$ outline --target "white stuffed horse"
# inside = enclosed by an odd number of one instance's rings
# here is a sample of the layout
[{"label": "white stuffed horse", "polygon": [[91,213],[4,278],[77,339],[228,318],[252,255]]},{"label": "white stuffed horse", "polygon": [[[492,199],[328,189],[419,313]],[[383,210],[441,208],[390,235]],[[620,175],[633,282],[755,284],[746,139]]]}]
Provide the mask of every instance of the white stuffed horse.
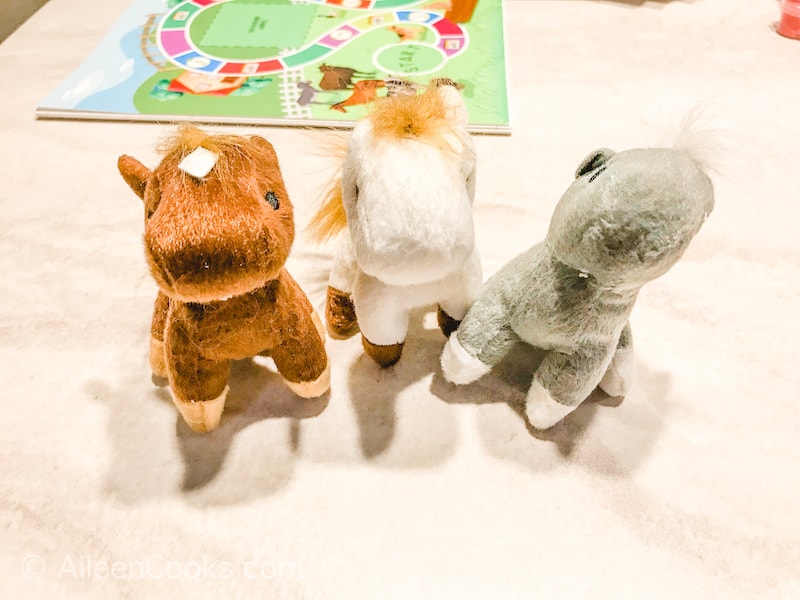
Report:
[{"label": "white stuffed horse", "polygon": [[355,126],[346,149],[340,186],[337,180],[323,206],[310,225],[318,240],[339,236],[337,249],[329,282],[326,313],[329,334],[337,338],[350,337],[360,329],[365,352],[384,368],[400,360],[411,309],[438,303],[438,321],[445,336],[453,332],[469,307],[481,282],[480,262],[475,247],[472,208],[475,186],[475,151],[467,129],[467,111],[458,90],[447,80],[436,80],[420,95],[380,98],[369,115]]}]

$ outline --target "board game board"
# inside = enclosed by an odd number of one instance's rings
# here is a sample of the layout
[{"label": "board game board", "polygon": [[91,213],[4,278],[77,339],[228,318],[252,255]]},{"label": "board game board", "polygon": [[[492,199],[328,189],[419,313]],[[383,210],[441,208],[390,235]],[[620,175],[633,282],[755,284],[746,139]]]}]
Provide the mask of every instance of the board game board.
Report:
[{"label": "board game board", "polygon": [[94,52],[66,81],[44,99],[36,111],[38,117],[61,118],[145,120],[183,120],[267,124],[346,126],[363,117],[370,102],[385,94],[407,93],[439,76],[456,80],[466,99],[473,131],[509,133],[506,93],[501,0],[480,0],[470,23],[455,23],[446,18],[448,0],[135,0]]}]

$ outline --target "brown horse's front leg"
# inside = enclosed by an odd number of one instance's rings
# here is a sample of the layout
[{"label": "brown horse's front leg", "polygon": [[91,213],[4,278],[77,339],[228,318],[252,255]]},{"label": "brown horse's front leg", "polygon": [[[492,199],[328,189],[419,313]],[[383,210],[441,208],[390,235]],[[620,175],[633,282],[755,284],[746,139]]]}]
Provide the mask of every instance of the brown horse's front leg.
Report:
[{"label": "brown horse's front leg", "polygon": [[271,355],[279,372],[282,376],[286,385],[297,395],[306,398],[314,398],[323,394],[330,388],[330,369],[322,337],[318,332],[311,314],[306,314],[300,319],[296,330],[287,333],[281,344],[273,348]]},{"label": "brown horse's front leg", "polygon": [[155,304],[151,326],[151,331],[149,361],[153,374],[162,378],[167,378],[166,358],[164,341],[166,325],[169,308],[169,299],[166,295],[159,291]]},{"label": "brown horse's front leg", "polygon": [[196,432],[203,433],[215,429],[219,424],[228,389],[227,384],[230,369],[228,360],[211,360],[203,357],[199,354],[196,343],[191,337],[185,322],[178,318],[171,318],[168,326],[165,340],[167,369],[173,400],[186,423]]},{"label": "brown horse's front leg", "polygon": [[280,282],[276,292],[274,312],[276,317],[276,323],[280,333],[280,341],[271,348],[271,355],[287,386],[296,394],[305,398],[317,397],[325,393],[330,387],[330,369],[324,343],[325,337],[324,329],[305,293],[285,270],[280,277]]}]

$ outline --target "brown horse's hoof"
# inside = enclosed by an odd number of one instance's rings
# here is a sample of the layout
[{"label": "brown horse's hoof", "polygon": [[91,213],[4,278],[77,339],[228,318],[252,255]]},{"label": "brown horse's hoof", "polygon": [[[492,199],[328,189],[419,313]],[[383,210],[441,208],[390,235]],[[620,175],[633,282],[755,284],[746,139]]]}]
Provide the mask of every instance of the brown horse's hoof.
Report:
[{"label": "brown horse's hoof", "polygon": [[323,373],[315,381],[305,382],[292,382],[284,379],[285,385],[297,395],[305,399],[316,398],[322,395],[330,389],[330,363],[328,362]]},{"label": "brown horse's hoof", "polygon": [[391,345],[382,346],[373,344],[362,335],[362,343],[366,353],[368,355],[383,368],[391,366],[398,362],[402,353],[404,342]]},{"label": "brown horse's hoof", "polygon": [[335,339],[346,339],[351,337],[356,334],[359,330],[354,304],[350,295],[329,285],[327,290],[326,311],[326,315],[327,329],[330,336]]},{"label": "brown horse's hoof", "polygon": [[152,373],[159,378],[166,379],[168,376],[167,372],[165,348],[164,341],[151,337],[150,342],[149,361]]},{"label": "brown horse's hoof", "polygon": [[461,322],[461,321],[451,318],[439,305],[437,312],[437,319],[439,328],[445,336],[449,338],[451,334],[457,330]]},{"label": "brown horse's hoof", "polygon": [[226,396],[229,388],[227,386],[220,396],[211,400],[194,402],[186,402],[180,400],[173,395],[173,401],[187,425],[194,431],[198,433],[205,433],[216,429],[219,425],[224,407]]}]

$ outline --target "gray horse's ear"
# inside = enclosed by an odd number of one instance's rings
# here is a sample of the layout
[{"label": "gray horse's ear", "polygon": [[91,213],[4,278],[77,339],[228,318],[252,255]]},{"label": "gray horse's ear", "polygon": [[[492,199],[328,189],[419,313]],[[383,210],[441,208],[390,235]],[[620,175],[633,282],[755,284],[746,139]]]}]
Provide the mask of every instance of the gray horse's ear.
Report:
[{"label": "gray horse's ear", "polygon": [[616,152],[607,148],[602,148],[594,151],[584,159],[576,171],[575,177],[577,178],[594,170],[601,166],[616,154]]}]

